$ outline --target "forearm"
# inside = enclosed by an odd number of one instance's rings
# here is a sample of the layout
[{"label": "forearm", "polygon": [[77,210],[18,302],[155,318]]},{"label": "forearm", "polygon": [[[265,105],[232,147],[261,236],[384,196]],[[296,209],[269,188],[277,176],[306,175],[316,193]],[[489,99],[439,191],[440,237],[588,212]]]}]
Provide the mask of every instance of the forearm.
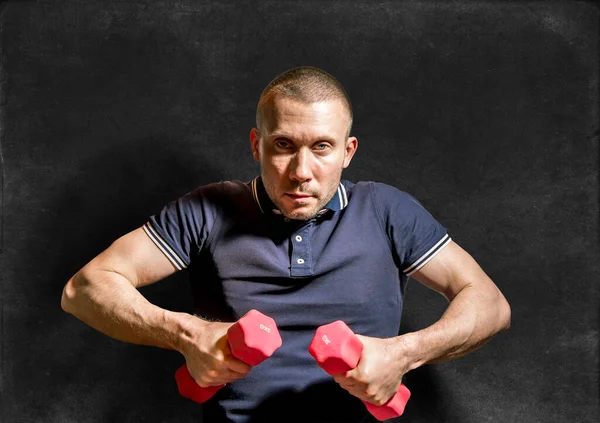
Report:
[{"label": "forearm", "polygon": [[434,324],[422,330],[402,335],[397,338],[401,347],[401,352],[408,360],[408,371],[426,364],[455,359],[463,356],[481,347],[496,334],[508,328],[510,321],[510,309],[507,302],[499,291],[495,290],[480,292],[471,287],[467,286],[452,300],[442,317]]},{"label": "forearm", "polygon": [[189,314],[169,311],[152,304],[123,276],[114,272],[98,270],[90,271],[86,274],[78,273],[65,286],[61,302],[63,309],[97,330],[113,338],[126,342],[154,346],[167,349],[180,350],[182,340],[188,336],[187,331],[189,319],[194,317]]}]

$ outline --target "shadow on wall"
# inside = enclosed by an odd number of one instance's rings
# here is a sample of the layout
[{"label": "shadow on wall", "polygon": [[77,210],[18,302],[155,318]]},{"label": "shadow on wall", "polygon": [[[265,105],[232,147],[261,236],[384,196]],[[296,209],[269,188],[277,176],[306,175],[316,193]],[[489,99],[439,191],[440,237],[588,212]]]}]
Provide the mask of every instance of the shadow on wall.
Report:
[{"label": "shadow on wall", "polygon": [[[393,420],[398,422],[425,423],[445,423],[456,422],[467,423],[470,421],[465,419],[465,413],[460,410],[457,403],[452,403],[452,387],[443,379],[442,373],[437,370],[434,365],[425,365],[406,374],[403,380],[403,384],[411,391],[411,396],[407,404],[403,415],[400,418]],[[412,332],[419,329],[411,325],[410,316],[403,316],[402,329],[402,333]]]},{"label": "shadow on wall", "polygon": [[[105,336],[63,312],[60,306],[60,298],[65,282],[78,270],[120,236],[144,224],[149,216],[159,211],[163,205],[199,185],[220,180],[219,170],[207,162],[199,163],[184,152],[176,151],[176,144],[153,138],[127,141],[81,163],[77,173],[49,203],[57,212],[57,224],[51,226],[41,220],[34,223],[33,233],[56,240],[52,262],[46,257],[45,278],[50,283],[27,296],[37,308],[31,312],[20,311],[21,325],[35,334],[35,341],[25,341],[28,354],[10,354],[15,358],[14,369],[30,369],[18,377],[14,376],[16,388],[13,401],[21,402],[19,409],[27,408],[26,414],[34,421],[122,422],[141,421],[201,421],[201,407],[179,396],[173,372],[185,361],[178,352],[124,343]],[[187,272],[182,271],[154,285],[142,288],[141,293],[152,303],[170,310],[191,311],[192,301]],[[21,263],[15,266],[24,275],[31,271],[30,263]],[[31,249],[36,250],[36,237],[31,237]],[[35,367],[28,359],[35,355]],[[31,386],[41,387],[32,393]]]}]

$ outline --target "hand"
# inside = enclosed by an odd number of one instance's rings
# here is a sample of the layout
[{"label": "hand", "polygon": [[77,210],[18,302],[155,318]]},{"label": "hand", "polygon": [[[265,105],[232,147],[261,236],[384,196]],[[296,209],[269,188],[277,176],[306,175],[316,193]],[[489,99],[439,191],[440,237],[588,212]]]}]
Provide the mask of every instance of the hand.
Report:
[{"label": "hand", "polygon": [[184,355],[188,371],[197,384],[202,387],[222,385],[243,377],[251,370],[251,366],[233,356],[227,338],[227,330],[235,323],[209,322],[194,316],[191,321],[190,329],[191,335],[188,342],[179,351]]},{"label": "hand", "polygon": [[344,374],[334,376],[334,380],[350,393],[362,400],[378,406],[383,405],[395,395],[401,384],[403,375],[408,371],[408,361],[403,359],[402,348],[403,344],[400,337],[385,339],[362,336],[356,335],[363,344],[363,349],[360,360],[356,368],[349,371]]}]

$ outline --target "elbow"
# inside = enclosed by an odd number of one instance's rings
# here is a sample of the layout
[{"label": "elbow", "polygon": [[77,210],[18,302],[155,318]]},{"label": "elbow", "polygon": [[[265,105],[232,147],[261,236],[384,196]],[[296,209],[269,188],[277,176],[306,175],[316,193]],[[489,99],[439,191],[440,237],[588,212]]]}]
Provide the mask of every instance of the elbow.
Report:
[{"label": "elbow", "polygon": [[78,284],[80,280],[80,276],[78,272],[69,280],[63,289],[61,299],[61,306],[62,310],[70,314],[74,314],[75,312],[78,295]]},{"label": "elbow", "polygon": [[67,283],[63,289],[61,300],[61,306],[62,310],[66,312],[71,314],[73,308],[72,304],[74,300],[75,294],[75,288],[73,282],[73,278],[67,282]]},{"label": "elbow", "polygon": [[498,331],[504,331],[509,329],[511,324],[511,308],[507,300],[502,295],[499,304],[499,310],[498,310],[500,330]]}]

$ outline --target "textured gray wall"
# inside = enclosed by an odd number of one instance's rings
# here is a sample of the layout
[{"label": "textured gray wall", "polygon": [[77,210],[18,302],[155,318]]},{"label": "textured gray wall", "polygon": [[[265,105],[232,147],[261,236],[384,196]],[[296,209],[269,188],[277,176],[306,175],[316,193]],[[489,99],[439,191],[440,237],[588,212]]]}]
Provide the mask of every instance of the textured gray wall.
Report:
[{"label": "textured gray wall", "polygon": [[[178,396],[173,375],[184,359],[176,352],[121,343],[96,332],[60,310],[60,293],[67,279],[120,235],[139,226],[165,203],[198,185],[223,179],[248,180],[259,170],[251,157],[248,138],[259,93],[275,74],[296,65],[314,65],[329,71],[345,85],[355,106],[354,136],[359,137],[360,149],[344,177],[353,180],[373,179],[389,183],[414,195],[449,229],[451,237],[473,255],[506,295],[513,309],[513,326],[478,352],[455,362],[427,366],[407,374],[405,382],[413,394],[401,422],[596,422],[599,418],[599,370],[598,119],[598,10],[587,2],[482,2],[262,1],[257,3],[228,1],[71,1],[5,2],[1,11],[0,145],[3,161],[1,292],[0,421],[5,422],[200,422],[201,407]],[[442,297],[410,282],[402,330],[418,330],[438,319],[446,306]],[[186,275],[178,274],[141,292],[152,302],[174,310],[189,310],[191,303]]]}]

